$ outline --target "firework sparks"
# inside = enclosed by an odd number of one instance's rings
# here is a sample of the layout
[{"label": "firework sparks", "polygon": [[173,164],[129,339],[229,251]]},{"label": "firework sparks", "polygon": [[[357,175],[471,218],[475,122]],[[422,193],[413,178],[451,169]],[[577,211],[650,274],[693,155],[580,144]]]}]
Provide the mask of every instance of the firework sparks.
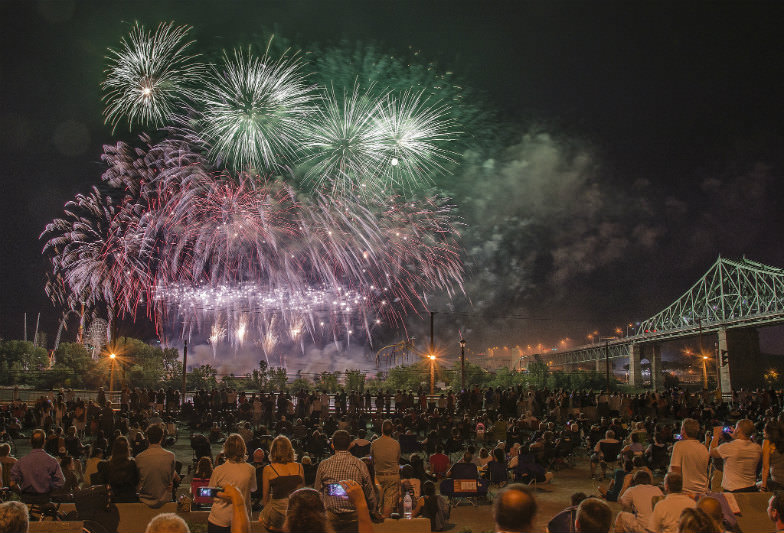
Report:
[{"label": "firework sparks", "polygon": [[188,49],[193,42],[186,40],[191,27],[160,23],[155,31],[148,31],[138,23],[133,26],[128,37],[123,39],[120,50],[110,50],[109,63],[103,84],[106,122],[116,127],[123,117],[127,118],[130,127],[137,122],[143,125],[160,126],[170,120],[182,101],[193,96],[192,85],[201,75],[202,67],[197,61],[197,56],[189,54]]},{"label": "firework sparks", "polygon": [[278,170],[284,162],[294,154],[305,135],[306,119],[312,109],[312,89],[305,82],[301,74],[301,64],[295,59],[283,59],[276,61],[268,57],[259,58],[238,50],[232,55],[225,54],[222,63],[210,66],[209,75],[198,97],[201,111],[198,132],[208,146],[211,157],[234,169]]}]

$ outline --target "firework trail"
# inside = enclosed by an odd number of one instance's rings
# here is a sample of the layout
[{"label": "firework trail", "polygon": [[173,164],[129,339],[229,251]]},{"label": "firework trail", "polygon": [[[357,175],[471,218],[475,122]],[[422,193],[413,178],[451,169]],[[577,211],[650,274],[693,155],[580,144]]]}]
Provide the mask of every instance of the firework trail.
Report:
[{"label": "firework trail", "polygon": [[160,23],[155,31],[148,31],[136,22],[127,38],[123,38],[121,49],[109,51],[109,63],[103,83],[106,121],[115,128],[123,118],[127,118],[130,128],[135,124],[158,127],[168,122],[179,109],[183,101],[193,97],[193,84],[201,75],[203,68],[195,55],[189,55],[188,49],[193,42],[186,40],[191,27]]}]

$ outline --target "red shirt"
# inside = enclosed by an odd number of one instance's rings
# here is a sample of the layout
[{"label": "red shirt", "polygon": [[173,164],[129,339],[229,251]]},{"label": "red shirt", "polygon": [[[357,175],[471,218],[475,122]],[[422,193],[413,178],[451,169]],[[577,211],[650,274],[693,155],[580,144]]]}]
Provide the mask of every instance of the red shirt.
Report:
[{"label": "red shirt", "polygon": [[448,470],[450,463],[450,461],[447,455],[439,453],[437,453],[430,456],[429,461],[432,474],[433,473],[441,474],[445,474]]}]

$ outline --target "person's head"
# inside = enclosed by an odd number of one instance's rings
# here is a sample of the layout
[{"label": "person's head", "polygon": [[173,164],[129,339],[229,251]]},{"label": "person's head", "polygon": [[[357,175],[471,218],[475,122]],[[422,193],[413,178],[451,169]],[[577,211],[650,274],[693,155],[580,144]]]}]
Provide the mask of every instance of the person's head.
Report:
[{"label": "person's head", "polygon": [[615,439],[615,432],[612,430],[607,430],[605,434],[605,438],[608,439]]},{"label": "person's head", "polygon": [[11,450],[11,446],[7,443],[4,443],[0,445],[0,457],[6,457],[10,455]]},{"label": "person's head", "polygon": [[489,453],[487,449],[483,447],[479,450],[479,457],[483,459],[485,459],[489,457]]},{"label": "person's head", "polygon": [[111,455],[111,462],[115,463],[127,461],[130,456],[130,448],[129,443],[126,437],[120,436],[113,441]]},{"label": "person's head", "polygon": [[265,460],[266,454],[265,450],[261,448],[256,448],[258,449],[254,450],[252,458],[254,463],[263,463]]},{"label": "person's head", "polygon": [[304,455],[301,459],[301,463],[304,465],[310,465],[312,464],[312,460],[311,459],[308,455]]},{"label": "person's head", "polygon": [[345,451],[349,448],[351,441],[351,437],[348,431],[342,430],[338,430],[333,433],[332,440],[332,445],[335,451]]},{"label": "person's head", "polygon": [[286,523],[284,529],[291,533],[327,533],[332,530],[329,526],[325,507],[320,493],[314,489],[308,488],[302,488],[295,491],[290,495],[286,515]]},{"label": "person's head", "polygon": [[644,485],[651,484],[652,479],[648,471],[644,470],[638,470],[634,475],[632,479],[633,485]]},{"label": "person's head", "polygon": [[40,449],[44,446],[46,439],[46,433],[41,429],[37,429],[32,432],[30,440],[32,449]]},{"label": "person's head", "polygon": [[722,531],[713,519],[709,515],[699,508],[686,508],[681,513],[678,532],[681,533],[720,533]]},{"label": "person's head", "polygon": [[688,438],[697,439],[699,438],[700,429],[700,425],[698,421],[692,418],[686,418],[682,421],[681,428],[681,435]]},{"label": "person's head", "polygon": [[152,518],[148,524],[145,533],[190,533],[190,531],[187,524],[181,517],[174,513],[161,513]]},{"label": "person's head", "polygon": [[209,479],[211,476],[213,471],[213,467],[211,458],[207,456],[204,456],[199,458],[195,469],[194,478],[201,479]]},{"label": "person's head", "polygon": [[401,479],[410,479],[415,477],[415,475],[414,468],[409,464],[410,465],[406,465],[402,466],[400,474]]},{"label": "person's head", "polygon": [[735,428],[734,437],[737,438],[750,438],[753,434],[755,429],[754,422],[749,419],[743,419],[738,421]]},{"label": "person's head", "polygon": [[683,483],[683,479],[681,474],[676,472],[669,472],[664,479],[664,484],[665,490],[668,494],[673,493],[677,493],[681,492]]},{"label": "person's head", "polygon": [[464,451],[463,457],[462,459],[464,463],[471,463],[473,459],[471,452],[466,451],[465,453]]},{"label": "person's head", "polygon": [[223,450],[226,460],[236,462],[241,462],[245,461],[246,455],[246,446],[243,438],[238,433],[232,433],[227,438],[223,446]]},{"label": "person's head", "polygon": [[769,499],[767,511],[770,520],[777,524],[784,524],[784,491],[778,491]]},{"label": "person's head", "polygon": [[422,485],[422,494],[425,496],[434,496],[436,492],[436,488],[435,483],[429,480]]},{"label": "person's head", "polygon": [[613,513],[608,505],[600,499],[591,497],[584,500],[579,504],[576,515],[575,524],[575,530],[582,533],[608,533],[611,525]]},{"label": "person's head", "polygon": [[641,456],[636,456],[632,458],[632,463],[634,468],[641,468],[645,466],[645,459]]},{"label": "person's head", "polygon": [[624,468],[624,471],[628,473],[632,472],[634,465],[632,461],[630,460],[625,460],[623,464]]},{"label": "person's head", "polygon": [[153,424],[148,427],[146,432],[149,443],[153,445],[156,445],[161,443],[163,436],[163,430],[159,424]]},{"label": "person's head", "polygon": [[394,425],[392,421],[390,420],[384,420],[382,424],[382,434],[385,436],[391,436],[394,430]]},{"label": "person's head", "polygon": [[713,519],[716,524],[722,529],[723,519],[723,513],[721,503],[716,498],[710,497],[704,497],[697,503],[697,508],[700,509]]},{"label": "person's head", "polygon": [[284,464],[292,462],[295,460],[294,451],[290,440],[286,436],[280,435],[273,439],[270,449],[270,462]]},{"label": "person's head", "polygon": [[15,501],[11,501],[0,504],[0,533],[24,533],[28,531],[29,527],[28,509],[25,504]]},{"label": "person's head", "polygon": [[506,461],[505,454],[504,450],[500,448],[496,448],[494,449],[493,450],[493,459],[497,462],[504,462]]},{"label": "person's head", "polygon": [[570,498],[571,506],[577,506],[584,500],[588,497],[585,493],[581,492],[577,492],[572,494]]},{"label": "person's head", "polygon": [[537,505],[533,494],[527,486],[520,484],[511,484],[506,487],[494,498],[493,507],[493,517],[497,528],[506,532],[522,532],[530,530],[537,511]]},{"label": "person's head", "polygon": [[60,458],[60,465],[62,470],[64,471],[73,470],[74,468],[73,459],[70,455],[65,455]]}]

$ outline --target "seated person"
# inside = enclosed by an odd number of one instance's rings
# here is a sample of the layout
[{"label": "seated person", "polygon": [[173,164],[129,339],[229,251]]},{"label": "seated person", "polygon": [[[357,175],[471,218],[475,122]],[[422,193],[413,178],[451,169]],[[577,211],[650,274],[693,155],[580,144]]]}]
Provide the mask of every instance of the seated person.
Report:
[{"label": "seated person", "polygon": [[533,481],[540,483],[548,483],[554,476],[552,472],[548,472],[544,467],[537,462],[535,456],[524,449],[522,449],[520,454],[510,461],[509,468],[514,471],[515,480],[525,483],[529,483]]},{"label": "seated person", "polygon": [[594,448],[594,452],[591,457],[590,464],[592,479],[595,475],[596,464],[601,464],[603,478],[605,475],[607,464],[615,462],[617,457],[611,455],[617,455],[620,451],[620,442],[615,437],[613,430],[608,430],[605,434],[605,438],[597,442]]},{"label": "seated person", "polygon": [[[617,501],[625,486],[629,485],[631,481],[633,468],[633,463],[630,461],[624,461],[624,469],[617,468],[614,473],[609,485],[607,488],[599,487],[599,491],[603,497],[609,501]],[[629,483],[626,482],[627,475],[629,478]]]},{"label": "seated person", "polygon": [[571,495],[570,499],[571,505],[567,507],[552,518],[547,526],[548,533],[573,533],[577,510],[580,503],[588,497],[584,492],[578,492]]},{"label": "seated person", "polygon": [[303,468],[304,474],[305,486],[312,486],[315,480],[318,465],[313,464],[312,460],[309,455],[302,456],[301,463]]},{"label": "seated person", "polygon": [[487,463],[486,475],[488,480],[491,484],[502,486],[506,484],[508,480],[507,464],[504,449],[496,448],[493,451],[493,460]]},{"label": "seated person", "polygon": [[450,511],[450,507],[448,501],[442,496],[436,494],[436,489],[435,484],[431,481],[427,481],[423,486],[423,494],[417,501],[412,513],[412,517],[416,517],[420,516],[430,519],[431,531],[442,531],[446,525],[446,521],[449,517]]},{"label": "seated person", "polygon": [[404,465],[401,469],[400,479],[401,477],[401,494],[411,493],[413,492],[415,500],[419,498],[421,494],[421,481],[416,476],[413,467],[410,465]]},{"label": "seated person", "polygon": [[621,451],[621,455],[623,456],[624,460],[633,460],[635,457],[642,456],[644,452],[644,448],[640,441],[641,433],[635,432],[630,435],[630,443],[625,446]]},{"label": "seated person", "polygon": [[194,504],[199,505],[211,505],[212,501],[212,498],[206,497],[200,497],[198,494],[198,488],[202,487],[209,486],[209,482],[213,469],[211,458],[205,456],[200,458],[197,463],[191,482],[191,494]]},{"label": "seated person", "polygon": [[448,456],[444,454],[444,446],[439,444],[436,448],[436,453],[430,456],[429,460],[430,466],[430,474],[438,478],[443,478],[449,469],[450,464],[450,460]]},{"label": "seated person", "polygon": [[473,458],[471,452],[465,452],[462,459],[453,465],[446,474],[447,477],[457,479],[478,479],[478,470],[476,464],[473,463]]}]

